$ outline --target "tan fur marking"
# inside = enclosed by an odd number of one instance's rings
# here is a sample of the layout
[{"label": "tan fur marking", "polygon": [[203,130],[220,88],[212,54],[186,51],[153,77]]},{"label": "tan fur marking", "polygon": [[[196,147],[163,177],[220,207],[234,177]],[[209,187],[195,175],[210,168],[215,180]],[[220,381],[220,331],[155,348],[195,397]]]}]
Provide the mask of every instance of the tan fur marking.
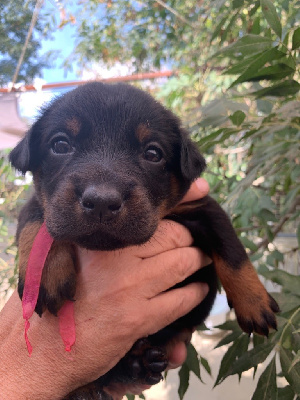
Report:
[{"label": "tan fur marking", "polygon": [[66,243],[54,242],[50,250],[46,260],[42,275],[41,283],[47,291],[50,296],[56,297],[57,289],[61,287],[70,280],[76,279],[74,262],[75,258],[73,246]]},{"label": "tan fur marking", "polygon": [[233,269],[223,260],[218,256],[214,254],[213,259],[218,275],[225,290],[229,301],[231,302],[235,310],[237,317],[245,320],[249,320],[258,323],[262,322],[262,314],[265,310],[273,314],[273,313],[270,307],[270,300],[269,295],[260,281],[254,267],[248,259],[239,269]]},{"label": "tan fur marking", "polygon": [[140,123],[142,124],[139,124],[136,130],[136,136],[140,143],[141,143],[146,140],[150,136],[151,132],[149,128],[144,124]]},{"label": "tan fur marking", "polygon": [[164,200],[159,207],[158,211],[159,215],[159,219],[162,219],[167,216],[170,212],[170,210],[168,206],[168,201],[166,200]]},{"label": "tan fur marking", "polygon": [[80,131],[81,127],[81,122],[75,117],[73,117],[73,118],[66,121],[66,125],[68,130],[70,130],[73,135],[76,136],[77,136]]},{"label": "tan fur marking", "polygon": [[28,260],[33,243],[36,236],[42,224],[42,221],[34,221],[36,222],[29,223],[24,227],[20,234],[18,247],[19,251],[19,273],[21,278],[25,281],[25,276]]},{"label": "tan fur marking", "polygon": [[194,201],[186,203],[179,204],[174,207],[171,211],[170,214],[172,213],[175,214],[184,214],[194,210],[197,208],[207,205],[203,203],[203,199],[200,200]]}]

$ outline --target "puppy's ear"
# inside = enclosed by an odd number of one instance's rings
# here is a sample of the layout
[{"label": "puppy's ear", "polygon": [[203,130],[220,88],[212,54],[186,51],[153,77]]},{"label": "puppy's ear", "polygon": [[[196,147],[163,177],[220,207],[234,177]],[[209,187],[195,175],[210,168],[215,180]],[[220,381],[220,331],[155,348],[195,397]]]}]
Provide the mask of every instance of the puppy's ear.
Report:
[{"label": "puppy's ear", "polygon": [[20,171],[24,174],[30,169],[29,162],[30,164],[30,154],[29,141],[28,132],[26,135],[17,145],[11,152],[9,155],[9,159],[13,167]]},{"label": "puppy's ear", "polygon": [[9,156],[9,159],[13,167],[14,167],[18,170],[19,170],[24,174],[31,169],[30,166],[30,140],[32,133],[32,129],[30,129],[26,134],[25,136],[17,145],[11,152]]},{"label": "puppy's ear", "polygon": [[181,170],[183,175],[187,180],[192,181],[199,177],[206,167],[206,163],[203,157],[200,153],[196,145],[188,136],[187,132],[184,131],[182,135],[181,158]]}]

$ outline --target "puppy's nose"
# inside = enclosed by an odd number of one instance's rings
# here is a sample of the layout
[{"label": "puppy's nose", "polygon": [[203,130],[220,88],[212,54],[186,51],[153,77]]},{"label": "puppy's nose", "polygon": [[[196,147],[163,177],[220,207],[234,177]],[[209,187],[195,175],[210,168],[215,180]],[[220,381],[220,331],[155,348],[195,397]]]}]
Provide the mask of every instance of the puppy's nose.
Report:
[{"label": "puppy's nose", "polygon": [[120,192],[116,188],[112,187],[100,187],[90,186],[85,189],[82,195],[81,200],[81,204],[84,211],[89,214],[99,218],[103,221],[107,221],[115,217],[119,213],[121,209],[123,204],[123,200]]}]

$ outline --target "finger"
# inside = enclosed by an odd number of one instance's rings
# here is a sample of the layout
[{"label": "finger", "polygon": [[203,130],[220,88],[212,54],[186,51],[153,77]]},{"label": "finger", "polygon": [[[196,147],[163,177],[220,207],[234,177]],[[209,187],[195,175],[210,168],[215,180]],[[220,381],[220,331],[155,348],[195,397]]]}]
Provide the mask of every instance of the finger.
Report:
[{"label": "finger", "polygon": [[[173,289],[167,292],[164,292],[148,301],[148,307],[149,315],[153,315],[153,318],[148,318],[147,323],[145,327],[147,331],[146,334],[153,334],[161,329],[162,329],[189,312],[203,301],[207,294],[209,289],[207,284],[199,282],[195,282],[181,288]],[[158,308],[160,312],[158,316],[157,312]]]},{"label": "finger", "polygon": [[167,220],[161,220],[156,231],[150,240],[146,243],[142,245],[136,247],[135,255],[142,258],[148,258],[167,251],[176,248],[188,247],[193,244],[193,239],[188,229],[177,223],[173,221]]},{"label": "finger", "polygon": [[174,369],[178,367],[183,364],[186,358],[187,354],[187,349],[186,344],[182,341],[183,342],[178,342],[174,344],[174,345],[167,353],[168,362],[168,366],[167,369]]},{"label": "finger", "polygon": [[204,254],[200,249],[192,247],[187,247],[182,249],[174,249],[146,260],[143,260],[139,273],[140,275],[139,279],[142,284],[144,296],[151,298],[169,289],[175,285],[183,281],[203,266]]},{"label": "finger", "polygon": [[207,181],[203,178],[198,178],[197,180],[193,182],[189,190],[180,203],[188,202],[197,200],[202,198],[206,196],[209,192],[209,186]]}]

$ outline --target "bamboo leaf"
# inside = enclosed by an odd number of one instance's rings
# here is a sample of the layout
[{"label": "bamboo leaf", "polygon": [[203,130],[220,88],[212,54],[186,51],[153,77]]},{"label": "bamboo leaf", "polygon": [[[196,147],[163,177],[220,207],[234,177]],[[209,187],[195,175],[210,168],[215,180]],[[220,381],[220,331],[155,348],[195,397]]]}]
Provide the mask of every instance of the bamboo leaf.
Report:
[{"label": "bamboo leaf", "polygon": [[230,343],[234,341],[240,337],[242,333],[243,332],[236,330],[238,331],[234,331],[229,334],[222,339],[220,341],[215,347],[215,348],[222,347],[222,346]]},{"label": "bamboo leaf", "polygon": [[279,51],[277,47],[264,51],[260,54],[249,64],[247,68],[238,79],[237,79],[229,86],[232,87],[239,83],[247,81],[254,78],[258,71],[261,67],[262,67],[268,62],[279,59],[285,56],[285,52]]},{"label": "bamboo leaf", "polygon": [[300,395],[300,367],[297,363],[294,367],[290,368],[293,361],[293,354],[291,351],[287,350],[282,347],[280,347],[280,359],[282,370],[284,376],[298,396]]},{"label": "bamboo leaf", "polygon": [[239,374],[252,368],[263,362],[268,356],[276,344],[270,342],[268,343],[264,343],[258,346],[247,352],[243,352],[241,356],[236,361],[231,364],[230,368],[228,368],[227,373],[223,376],[223,380],[230,375]]},{"label": "bamboo leaf", "polygon": [[200,360],[201,364],[205,369],[210,376],[211,374],[211,369],[209,364],[206,358],[205,358],[201,356],[200,355]]},{"label": "bamboo leaf", "polygon": [[270,87],[259,90],[248,94],[253,95],[257,98],[261,98],[266,96],[281,97],[287,96],[290,95],[295,95],[300,89],[300,85],[297,81],[293,80],[288,80],[281,82]]},{"label": "bamboo leaf", "polygon": [[181,368],[179,372],[179,376],[180,382],[178,390],[178,392],[180,400],[182,400],[189,386],[189,380],[190,372],[186,364],[184,363]]},{"label": "bamboo leaf", "polygon": [[244,56],[256,54],[268,49],[272,47],[272,38],[264,37],[257,35],[248,34],[239,39],[234,43],[227,46],[215,53],[212,57],[220,56],[226,57],[234,55],[240,55]]},{"label": "bamboo leaf", "polygon": [[261,0],[261,5],[262,11],[271,29],[276,33],[279,38],[281,38],[282,34],[282,28],[280,20],[277,14],[276,8],[271,0]]},{"label": "bamboo leaf", "polygon": [[278,396],[276,381],[276,370],[275,355],[272,360],[261,375],[258,381],[256,389],[253,395],[251,400],[277,400]]},{"label": "bamboo leaf", "polygon": [[236,320],[229,320],[224,323],[220,325],[214,327],[223,330],[227,330],[234,331],[238,330],[241,334],[242,332],[242,331],[238,324]]},{"label": "bamboo leaf", "polygon": [[199,363],[198,354],[196,350],[192,344],[190,343],[187,348],[187,357],[185,362],[190,371],[192,371],[201,381],[200,371],[200,367]]},{"label": "bamboo leaf", "polygon": [[283,63],[281,63],[268,67],[263,68],[251,77],[246,80],[248,81],[271,80],[275,80],[284,78],[294,73],[295,69]]},{"label": "bamboo leaf", "polygon": [[[235,341],[225,354],[222,359],[219,371],[218,376],[214,385],[214,387],[221,383],[227,376],[231,375],[232,365],[235,363],[236,359],[240,359],[239,357],[246,352],[248,347],[249,342],[249,338],[247,335],[243,335]],[[239,374],[244,370],[240,369],[233,372]]]}]

